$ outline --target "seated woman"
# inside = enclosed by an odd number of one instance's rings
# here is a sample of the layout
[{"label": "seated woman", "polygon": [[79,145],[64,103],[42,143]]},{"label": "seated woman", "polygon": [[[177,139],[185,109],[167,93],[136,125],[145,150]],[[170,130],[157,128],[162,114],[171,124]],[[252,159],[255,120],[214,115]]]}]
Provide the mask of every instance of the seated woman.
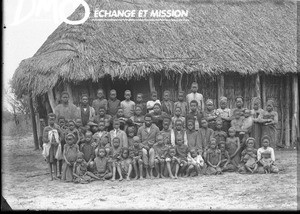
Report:
[{"label": "seated woman", "polygon": [[275,156],[274,149],[268,145],[270,145],[271,138],[267,135],[266,135],[262,137],[262,147],[258,149],[257,153],[258,165],[259,165],[258,169],[258,173],[262,174],[265,173],[278,173],[279,171],[278,167],[276,167],[275,162]]}]

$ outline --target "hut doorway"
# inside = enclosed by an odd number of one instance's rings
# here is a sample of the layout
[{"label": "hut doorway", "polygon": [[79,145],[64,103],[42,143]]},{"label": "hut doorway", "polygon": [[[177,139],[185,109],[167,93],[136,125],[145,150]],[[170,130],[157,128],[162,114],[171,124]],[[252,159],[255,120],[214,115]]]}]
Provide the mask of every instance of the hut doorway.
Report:
[{"label": "hut doorway", "polygon": [[130,82],[119,79],[113,79],[115,80],[110,80],[109,86],[110,90],[108,92],[107,97],[109,97],[109,92],[111,89],[115,89],[117,92],[117,99],[121,100],[121,101],[125,99],[124,97],[124,93],[126,90],[130,90],[132,93],[132,100],[134,97],[134,95],[132,91],[132,84],[130,84]]}]

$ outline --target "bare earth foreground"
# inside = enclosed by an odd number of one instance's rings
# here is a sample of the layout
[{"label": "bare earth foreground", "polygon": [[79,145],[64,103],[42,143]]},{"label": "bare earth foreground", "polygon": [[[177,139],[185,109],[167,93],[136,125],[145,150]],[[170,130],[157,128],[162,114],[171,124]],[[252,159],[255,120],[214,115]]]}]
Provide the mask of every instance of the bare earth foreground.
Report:
[{"label": "bare earth foreground", "polygon": [[3,137],[2,142],[2,194],[13,209],[45,210],[64,209],[161,209],[169,210],[188,209],[211,209],[215,210],[226,209],[282,209],[297,210],[297,156],[296,151],[276,151],[277,164],[281,169],[286,168],[278,174],[258,175],[242,175],[235,173],[229,173],[219,176],[205,176],[174,180],[166,179],[143,180],[115,182],[107,181],[104,182],[96,181],[89,184],[81,184],[65,183],[58,181],[49,181],[49,174],[47,174],[47,165],[42,156],[40,151],[33,151],[32,136],[28,136],[21,139],[8,137]]}]

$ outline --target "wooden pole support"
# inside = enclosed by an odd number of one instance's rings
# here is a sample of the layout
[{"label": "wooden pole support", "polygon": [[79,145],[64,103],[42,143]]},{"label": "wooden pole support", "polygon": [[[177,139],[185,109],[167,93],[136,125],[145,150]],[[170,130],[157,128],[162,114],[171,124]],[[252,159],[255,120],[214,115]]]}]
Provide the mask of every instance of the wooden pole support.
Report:
[{"label": "wooden pole support", "polygon": [[261,88],[260,79],[260,75],[258,74],[256,74],[255,79],[255,96],[261,98]]},{"label": "wooden pole support", "polygon": [[266,99],[267,101],[266,96],[266,79],[264,76],[261,80],[262,84],[262,97],[261,95],[262,99],[262,104],[264,110],[266,107]]},{"label": "wooden pole support", "polygon": [[218,94],[217,99],[217,106],[219,109],[220,105],[219,107],[219,102],[221,97],[224,96],[224,76],[222,73],[217,79],[217,89],[218,91],[217,96]]},{"label": "wooden pole support", "polygon": [[182,80],[183,74],[181,73],[179,77],[178,86],[178,92],[182,91]]},{"label": "wooden pole support", "polygon": [[150,92],[155,91],[154,78],[153,74],[150,74],[149,78],[149,82]]},{"label": "wooden pole support", "polygon": [[69,103],[72,103],[72,105],[74,101],[73,98],[72,89],[70,83],[66,82],[65,85],[66,91],[68,92],[69,96]]},{"label": "wooden pole support", "polygon": [[291,91],[290,83],[290,79],[288,75],[286,78],[286,91],[285,95],[286,99],[285,104],[285,117],[284,115],[285,121],[285,145],[286,147],[290,147],[290,101],[291,103],[290,96],[290,89]]},{"label": "wooden pole support", "polygon": [[31,116],[32,122],[33,133],[34,141],[35,150],[38,150],[39,148],[38,138],[37,131],[37,127],[35,115],[33,104],[32,94],[31,96],[30,94],[29,99],[29,104]]},{"label": "wooden pole support", "polygon": [[56,105],[55,104],[55,100],[52,89],[50,89],[47,94],[48,94],[48,97],[49,101],[52,111],[53,113]]},{"label": "wooden pole support", "polygon": [[299,97],[298,84],[298,77],[299,76],[295,75],[293,77],[293,86],[292,90],[293,96],[293,109],[292,126],[292,141],[295,146],[297,142],[297,138],[299,134],[299,123],[298,125],[299,118],[299,100],[298,95]]}]

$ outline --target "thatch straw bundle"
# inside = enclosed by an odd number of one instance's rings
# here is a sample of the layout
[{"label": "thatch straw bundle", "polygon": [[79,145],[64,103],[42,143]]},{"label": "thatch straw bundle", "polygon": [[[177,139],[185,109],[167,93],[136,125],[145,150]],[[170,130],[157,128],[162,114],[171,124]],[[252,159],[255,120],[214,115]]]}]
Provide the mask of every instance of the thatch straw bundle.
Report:
[{"label": "thatch straw bundle", "polygon": [[[106,75],[123,79],[137,78],[158,72],[173,73],[192,73],[214,75],[227,71],[232,71],[244,74],[252,74],[262,71],[266,73],[279,74],[291,72],[296,72],[296,1],[238,0],[202,0],[152,1],[140,0],[124,1],[118,0],[106,1],[86,0],[91,10],[90,18],[83,25],[70,25],[63,23],[52,33],[33,57],[22,61],[16,71],[13,78],[13,87],[18,95],[27,94],[30,90],[34,95],[43,94],[55,86],[60,81],[79,82],[85,80],[99,81],[97,80]],[[137,21],[126,22],[120,21],[112,22],[92,21],[94,8],[109,10],[123,9],[128,10],[136,10],[145,9],[149,10],[166,9],[172,9],[189,10],[188,22],[175,22],[167,21],[163,22]],[[83,17],[84,8],[80,5],[69,19],[77,20]]]}]

